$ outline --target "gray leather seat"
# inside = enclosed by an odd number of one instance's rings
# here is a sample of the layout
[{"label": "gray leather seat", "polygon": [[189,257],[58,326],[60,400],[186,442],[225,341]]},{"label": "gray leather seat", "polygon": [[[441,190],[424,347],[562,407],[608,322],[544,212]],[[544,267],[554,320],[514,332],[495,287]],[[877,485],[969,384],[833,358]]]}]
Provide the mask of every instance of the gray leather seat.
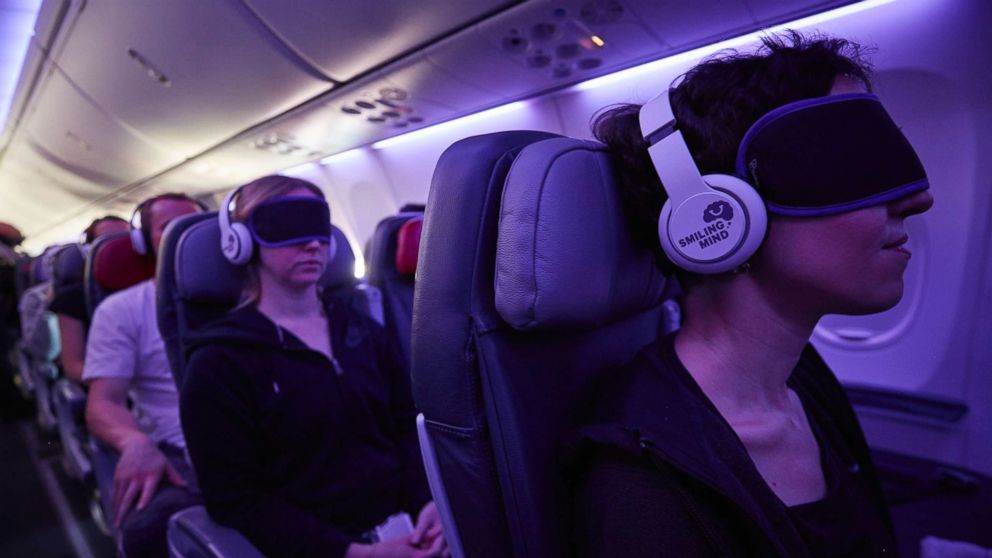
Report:
[{"label": "gray leather seat", "polygon": [[[62,460],[63,466],[69,476],[78,480],[87,480],[92,472],[92,465],[86,448],[88,436],[85,429],[85,417],[86,393],[80,385],[64,377],[56,381],[53,392],[53,402],[62,449]],[[71,244],[64,247],[55,254],[53,270],[53,289],[57,292],[72,289],[74,285],[82,286],[85,263],[85,254],[81,245]],[[82,297],[82,288],[78,290]]]},{"label": "gray leather seat", "polygon": [[415,278],[413,269],[399,269],[397,265],[397,257],[399,249],[399,233],[410,221],[422,219],[423,212],[404,212],[384,219],[377,226],[372,238],[368,266],[368,279],[370,284],[378,288],[382,294],[385,317],[385,326],[390,335],[395,339],[408,361],[410,357],[410,330],[412,319]]},{"label": "gray leather seat", "polygon": [[556,445],[594,395],[597,384],[659,334],[663,323],[663,294],[666,283],[649,252],[635,247],[626,229],[605,146],[536,132],[506,132],[470,138],[455,143],[442,155],[433,178],[422,237],[412,332],[412,368],[415,399],[424,416],[422,435],[436,468],[430,473],[435,498],[447,504],[443,517],[447,532],[457,532],[464,557],[537,557],[568,556],[568,509],[556,464]]},{"label": "gray leather seat", "polygon": [[[99,304],[109,295],[153,277],[153,268],[149,261],[133,251],[129,233],[120,233],[101,237],[97,240],[86,255],[84,270],[84,290],[88,313],[91,318]],[[90,435],[88,442],[88,449],[93,469],[93,475],[100,497],[103,523],[116,539],[119,532],[113,527],[112,498],[114,473],[120,454],[113,448]]]}]

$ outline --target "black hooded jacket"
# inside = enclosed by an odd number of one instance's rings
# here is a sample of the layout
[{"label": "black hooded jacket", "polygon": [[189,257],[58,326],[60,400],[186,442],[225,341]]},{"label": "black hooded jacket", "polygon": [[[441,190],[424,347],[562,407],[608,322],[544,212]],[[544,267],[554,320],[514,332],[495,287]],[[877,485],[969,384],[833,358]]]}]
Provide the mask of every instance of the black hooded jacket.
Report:
[{"label": "black hooded jacket", "polygon": [[408,374],[401,358],[378,325],[359,311],[355,297],[331,298],[325,302],[336,363],[314,350],[249,305],[203,328],[189,346],[188,371],[181,392],[181,417],[188,448],[208,510],[215,521],[238,529],[267,556],[343,557],[348,545],[393,513],[406,510],[413,518],[430,499],[415,431],[415,413]]},{"label": "black hooded jacket", "polygon": [[820,448],[828,491],[824,500],[788,508],[764,481],[739,438],[684,368],[674,350],[673,335],[644,348],[628,366],[610,380],[610,387],[599,394],[595,413],[564,443],[565,464],[574,502],[576,554],[586,556],[711,556],[744,557],[897,556],[897,549],[889,514],[864,436],[842,387],[812,346],[808,345],[787,383],[800,398]]}]

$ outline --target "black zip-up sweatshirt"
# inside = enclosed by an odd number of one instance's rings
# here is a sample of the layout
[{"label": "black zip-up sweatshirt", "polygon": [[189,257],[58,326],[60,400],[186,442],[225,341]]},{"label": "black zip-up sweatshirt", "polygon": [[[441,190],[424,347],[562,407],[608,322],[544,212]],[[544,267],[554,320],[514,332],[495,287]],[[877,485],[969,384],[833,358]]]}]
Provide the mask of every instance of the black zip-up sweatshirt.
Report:
[{"label": "black zip-up sweatshirt", "polygon": [[575,554],[583,556],[804,557],[835,556],[897,556],[897,548],[889,514],[864,436],[843,389],[812,346],[808,345],[787,383],[799,396],[820,446],[828,489],[826,499],[788,509],[765,482],[738,437],[685,369],[674,350],[672,335],[644,348],[630,364],[609,379],[610,386],[599,391],[595,412],[564,442],[563,459],[573,498]]},{"label": "black zip-up sweatshirt", "polygon": [[188,369],[180,398],[182,426],[208,511],[215,520],[240,531],[267,556],[342,557],[350,543],[392,514],[406,510],[413,518],[430,499],[418,445],[409,377],[398,352],[379,326],[359,311],[357,298],[348,295],[325,299],[335,362],[315,350],[250,306],[238,309],[201,330],[189,345]]}]

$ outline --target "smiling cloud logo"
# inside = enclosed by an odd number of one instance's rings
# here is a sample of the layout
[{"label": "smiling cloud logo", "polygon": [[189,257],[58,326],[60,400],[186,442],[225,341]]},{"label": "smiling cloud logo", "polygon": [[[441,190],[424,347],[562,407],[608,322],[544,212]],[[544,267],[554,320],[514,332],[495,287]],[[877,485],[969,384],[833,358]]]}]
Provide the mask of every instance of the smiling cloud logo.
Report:
[{"label": "smiling cloud logo", "polygon": [[721,200],[708,204],[703,213],[704,227],[678,239],[679,248],[686,248],[696,244],[701,251],[731,238],[727,229],[731,226],[734,215],[733,207],[727,201]]},{"label": "smiling cloud logo", "polygon": [[731,221],[733,218],[733,208],[728,202],[720,200],[709,204],[704,211],[703,218],[705,223],[710,223],[718,219],[722,219],[726,221]]}]

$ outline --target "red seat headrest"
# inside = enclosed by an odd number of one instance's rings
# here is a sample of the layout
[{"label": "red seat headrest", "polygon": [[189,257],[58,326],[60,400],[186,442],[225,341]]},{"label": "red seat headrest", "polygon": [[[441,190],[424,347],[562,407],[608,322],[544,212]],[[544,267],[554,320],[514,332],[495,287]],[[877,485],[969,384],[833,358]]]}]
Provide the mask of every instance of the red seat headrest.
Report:
[{"label": "red seat headrest", "polygon": [[415,217],[406,222],[398,231],[397,237],[396,267],[399,274],[406,275],[414,275],[416,271],[423,220],[421,217]]},{"label": "red seat headrest", "polygon": [[101,288],[109,292],[121,290],[153,277],[154,273],[154,262],[150,259],[136,253],[132,247],[130,237],[125,235],[107,240],[98,246],[98,252],[94,255],[93,268],[93,278]]}]

